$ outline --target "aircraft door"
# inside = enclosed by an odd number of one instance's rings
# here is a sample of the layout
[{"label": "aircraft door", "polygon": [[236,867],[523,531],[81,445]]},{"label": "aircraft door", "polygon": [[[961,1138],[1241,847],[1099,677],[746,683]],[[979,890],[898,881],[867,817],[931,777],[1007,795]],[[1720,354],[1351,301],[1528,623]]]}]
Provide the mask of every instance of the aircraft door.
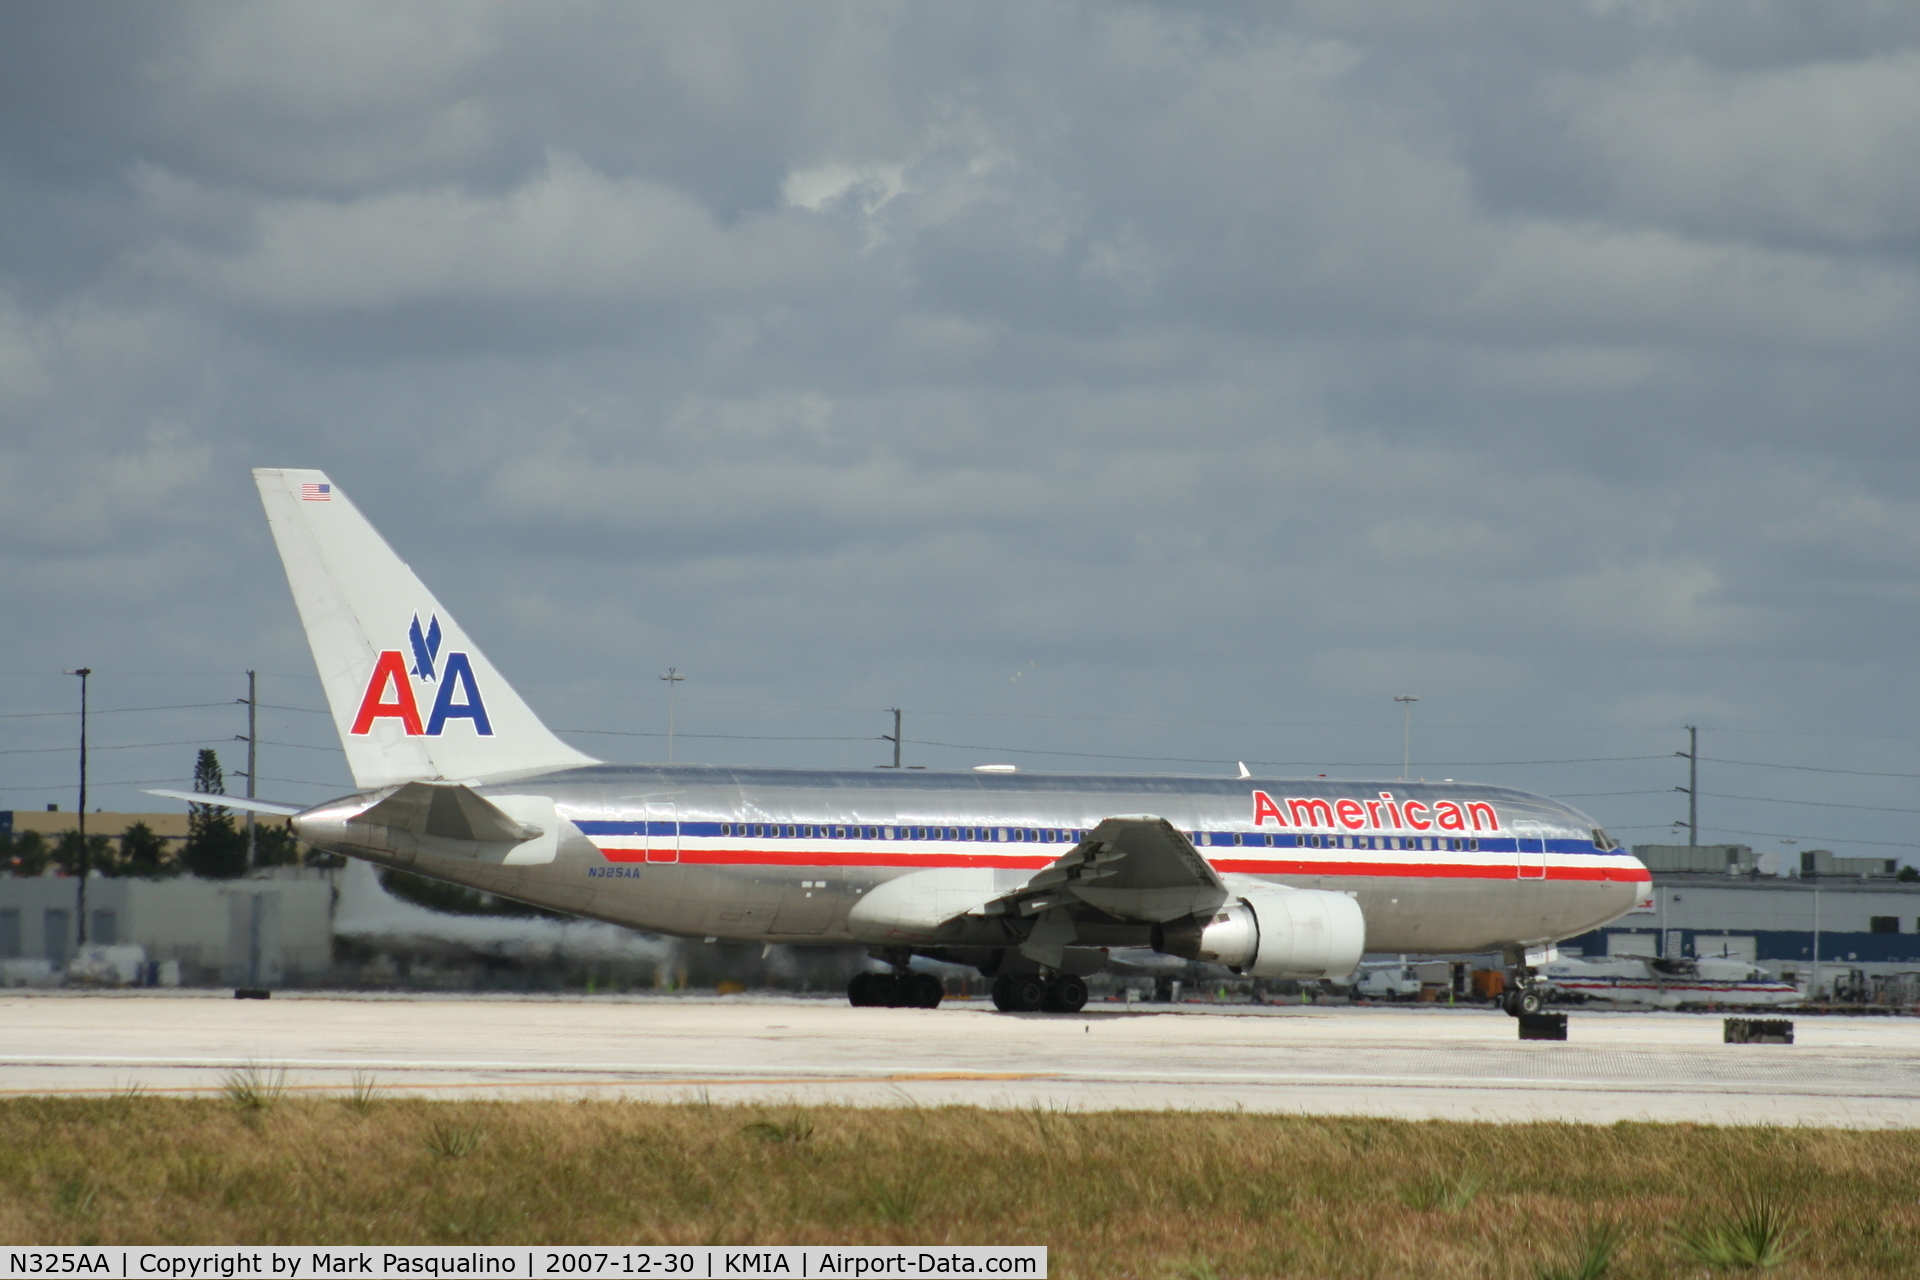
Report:
[{"label": "aircraft door", "polygon": [[680,846],[679,827],[677,819],[677,803],[672,801],[647,801],[647,863],[675,863],[679,861]]},{"label": "aircraft door", "polygon": [[1543,880],[1545,876],[1546,851],[1544,838],[1521,837],[1516,840],[1517,854],[1517,878],[1523,880]]}]

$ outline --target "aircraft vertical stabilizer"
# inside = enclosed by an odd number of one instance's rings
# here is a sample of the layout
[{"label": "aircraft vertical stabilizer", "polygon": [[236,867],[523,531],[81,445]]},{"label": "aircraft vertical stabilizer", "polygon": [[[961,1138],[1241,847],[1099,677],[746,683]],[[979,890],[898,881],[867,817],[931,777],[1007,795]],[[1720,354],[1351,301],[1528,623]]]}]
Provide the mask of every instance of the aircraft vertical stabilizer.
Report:
[{"label": "aircraft vertical stabilizer", "polygon": [[485,658],[455,621],[340,490],[319,470],[260,469],[253,472],[353,775],[359,786],[369,788],[417,780],[479,781],[598,763],[555,737]]}]

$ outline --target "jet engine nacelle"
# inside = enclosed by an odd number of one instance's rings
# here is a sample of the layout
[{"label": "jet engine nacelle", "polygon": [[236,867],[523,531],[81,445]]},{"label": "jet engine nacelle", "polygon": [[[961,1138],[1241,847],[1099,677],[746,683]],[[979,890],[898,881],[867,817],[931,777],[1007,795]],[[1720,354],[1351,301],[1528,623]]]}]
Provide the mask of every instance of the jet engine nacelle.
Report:
[{"label": "jet engine nacelle", "polygon": [[1256,977],[1307,979],[1344,977],[1355,970],[1365,950],[1365,917],[1354,897],[1336,891],[1275,889],[1250,891],[1207,916],[1193,916],[1155,926],[1152,943],[1156,951],[1215,964]]}]

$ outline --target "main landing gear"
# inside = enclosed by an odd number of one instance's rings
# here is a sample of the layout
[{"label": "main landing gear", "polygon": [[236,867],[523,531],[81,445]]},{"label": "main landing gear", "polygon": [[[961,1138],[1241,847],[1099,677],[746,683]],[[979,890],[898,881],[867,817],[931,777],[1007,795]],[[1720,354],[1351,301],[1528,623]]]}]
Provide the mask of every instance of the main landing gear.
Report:
[{"label": "main landing gear", "polygon": [[1073,1013],[1083,1008],[1088,998],[1088,989],[1083,979],[1069,975],[1062,975],[1049,979],[1037,974],[1003,974],[995,979],[992,995],[996,1008],[1005,1012],[1034,1012],[1039,1011]]},{"label": "main landing gear", "polygon": [[851,979],[848,986],[849,1003],[856,1007],[918,1008],[931,1009],[938,1007],[944,995],[944,987],[938,978],[926,973],[889,973],[861,972]]}]

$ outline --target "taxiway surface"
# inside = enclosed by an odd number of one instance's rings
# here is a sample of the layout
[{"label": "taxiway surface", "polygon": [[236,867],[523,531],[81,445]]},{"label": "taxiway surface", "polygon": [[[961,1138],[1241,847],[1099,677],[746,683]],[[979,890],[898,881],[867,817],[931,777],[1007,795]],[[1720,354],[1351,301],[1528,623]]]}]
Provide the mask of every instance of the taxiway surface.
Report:
[{"label": "taxiway surface", "polygon": [[1722,1045],[1720,1018],[1671,1014],[1573,1013],[1568,1042],[1519,1042],[1513,1020],[1483,1009],[1165,1006],[1092,1006],[1080,1015],[1002,1015],[981,1004],[950,1004],[934,1011],[858,1009],[820,999],[538,998],[278,994],[269,1001],[237,1001],[223,993],[0,995],[0,1093],[211,1092],[236,1070],[284,1071],[290,1089],[344,1091],[369,1078],[383,1091],[431,1096],[626,1096],[646,1099],[1106,1109],[1213,1109],[1475,1120],[1680,1121],[1870,1127],[1920,1127],[1920,1019],[1800,1017],[1794,1046]]}]

